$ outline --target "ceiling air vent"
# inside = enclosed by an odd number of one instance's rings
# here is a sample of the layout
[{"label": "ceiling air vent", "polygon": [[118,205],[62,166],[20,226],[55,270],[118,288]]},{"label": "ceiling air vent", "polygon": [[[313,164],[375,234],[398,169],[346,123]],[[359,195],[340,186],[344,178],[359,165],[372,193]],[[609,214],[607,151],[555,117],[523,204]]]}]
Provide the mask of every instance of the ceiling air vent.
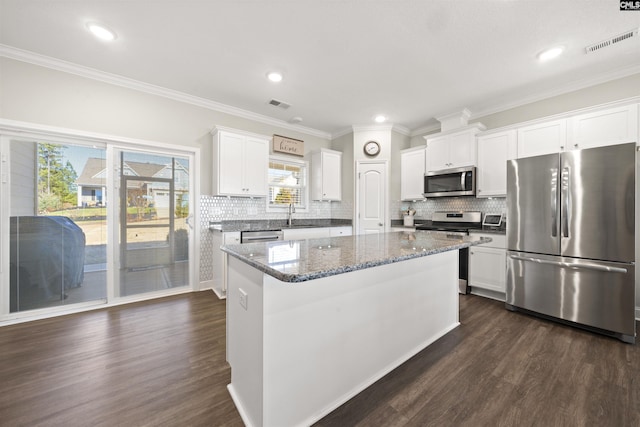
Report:
[{"label": "ceiling air vent", "polygon": [[267,103],[270,105],[284,109],[288,109],[291,105],[282,101],[276,100],[277,99],[272,99]]},{"label": "ceiling air vent", "polygon": [[638,29],[634,29],[615,36],[592,45],[586,47],[585,50],[587,54],[592,53],[598,50],[608,47],[625,40],[638,36]]}]

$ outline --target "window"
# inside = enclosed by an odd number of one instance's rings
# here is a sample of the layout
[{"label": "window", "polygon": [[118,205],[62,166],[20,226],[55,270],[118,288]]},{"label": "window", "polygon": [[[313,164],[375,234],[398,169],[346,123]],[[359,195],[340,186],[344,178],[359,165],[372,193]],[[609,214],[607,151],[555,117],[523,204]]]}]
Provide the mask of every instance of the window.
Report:
[{"label": "window", "polygon": [[297,209],[307,209],[307,162],[273,157],[271,157],[269,161],[268,181],[269,187],[269,193],[267,207],[268,210],[277,210],[286,208],[292,202]]}]

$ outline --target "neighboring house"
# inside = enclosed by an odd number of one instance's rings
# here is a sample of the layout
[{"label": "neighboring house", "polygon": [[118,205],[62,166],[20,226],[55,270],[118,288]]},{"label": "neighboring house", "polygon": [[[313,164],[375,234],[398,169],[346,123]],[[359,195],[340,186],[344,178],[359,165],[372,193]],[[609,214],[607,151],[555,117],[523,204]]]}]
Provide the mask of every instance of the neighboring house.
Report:
[{"label": "neighboring house", "polygon": [[76,180],[77,188],[77,206],[97,206],[106,205],[106,160],[98,158],[88,158],[81,173]]},{"label": "neighboring house", "polygon": [[[123,165],[123,175],[128,176],[134,176],[146,178],[142,180],[127,180],[127,190],[141,190],[148,203],[159,209],[165,209],[169,207],[169,199],[170,191],[169,182],[153,181],[153,178],[159,178],[170,179],[172,174],[171,169],[171,164],[164,165],[160,164],[125,161]],[[106,185],[106,159],[89,158],[76,182],[78,190],[78,206],[106,206],[107,202]],[[189,171],[182,165],[176,162],[174,185],[176,205],[180,202],[188,191]]]}]

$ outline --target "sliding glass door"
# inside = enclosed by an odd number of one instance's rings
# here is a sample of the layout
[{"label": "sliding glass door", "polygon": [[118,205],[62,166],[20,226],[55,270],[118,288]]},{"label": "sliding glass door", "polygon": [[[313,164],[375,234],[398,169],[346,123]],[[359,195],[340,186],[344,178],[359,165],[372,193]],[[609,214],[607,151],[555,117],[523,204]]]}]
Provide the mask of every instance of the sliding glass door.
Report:
[{"label": "sliding glass door", "polygon": [[189,159],[184,157],[162,156],[145,152],[135,152],[121,151],[119,157],[120,185],[120,296],[125,296],[187,286],[189,282],[189,242],[190,228],[188,224],[189,217]]},{"label": "sliding glass door", "polygon": [[63,144],[37,141],[11,140],[9,144],[9,199],[2,202],[8,204],[9,218],[9,313],[96,301],[106,301],[106,239],[107,219],[104,204],[106,196],[106,181],[104,173],[106,166],[106,151],[104,147]]},{"label": "sliding glass door", "polygon": [[194,208],[192,167],[195,155],[186,151],[130,146],[72,140],[2,137],[0,147],[2,154],[1,212],[0,319],[27,316],[35,311],[55,313],[72,305],[83,306],[171,294],[191,286],[195,270],[192,255],[194,246],[191,213]]}]

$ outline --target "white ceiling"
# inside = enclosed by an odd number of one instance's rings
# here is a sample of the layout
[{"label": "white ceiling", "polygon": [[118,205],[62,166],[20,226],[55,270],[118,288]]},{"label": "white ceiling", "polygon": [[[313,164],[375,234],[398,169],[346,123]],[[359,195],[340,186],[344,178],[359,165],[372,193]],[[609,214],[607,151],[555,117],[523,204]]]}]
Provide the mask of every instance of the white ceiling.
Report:
[{"label": "white ceiling", "polygon": [[[473,117],[634,73],[640,72],[640,36],[587,55],[584,47],[640,26],[640,12],[619,11],[619,0],[199,0],[140,0],[136,1],[82,0],[0,0],[0,43],[6,48],[17,48],[173,90],[286,122],[299,115],[303,126],[334,135],[354,125],[371,125],[376,114],[389,116],[389,122],[412,131],[437,123],[434,117],[468,108]],[[86,31],[86,21],[99,21],[116,31],[118,38],[109,44],[98,40]],[[565,55],[544,65],[536,61],[537,52],[557,44],[565,45]],[[266,72],[280,69],[286,78],[278,85],[266,80]],[[292,105],[286,111],[267,104],[272,97]]]}]

